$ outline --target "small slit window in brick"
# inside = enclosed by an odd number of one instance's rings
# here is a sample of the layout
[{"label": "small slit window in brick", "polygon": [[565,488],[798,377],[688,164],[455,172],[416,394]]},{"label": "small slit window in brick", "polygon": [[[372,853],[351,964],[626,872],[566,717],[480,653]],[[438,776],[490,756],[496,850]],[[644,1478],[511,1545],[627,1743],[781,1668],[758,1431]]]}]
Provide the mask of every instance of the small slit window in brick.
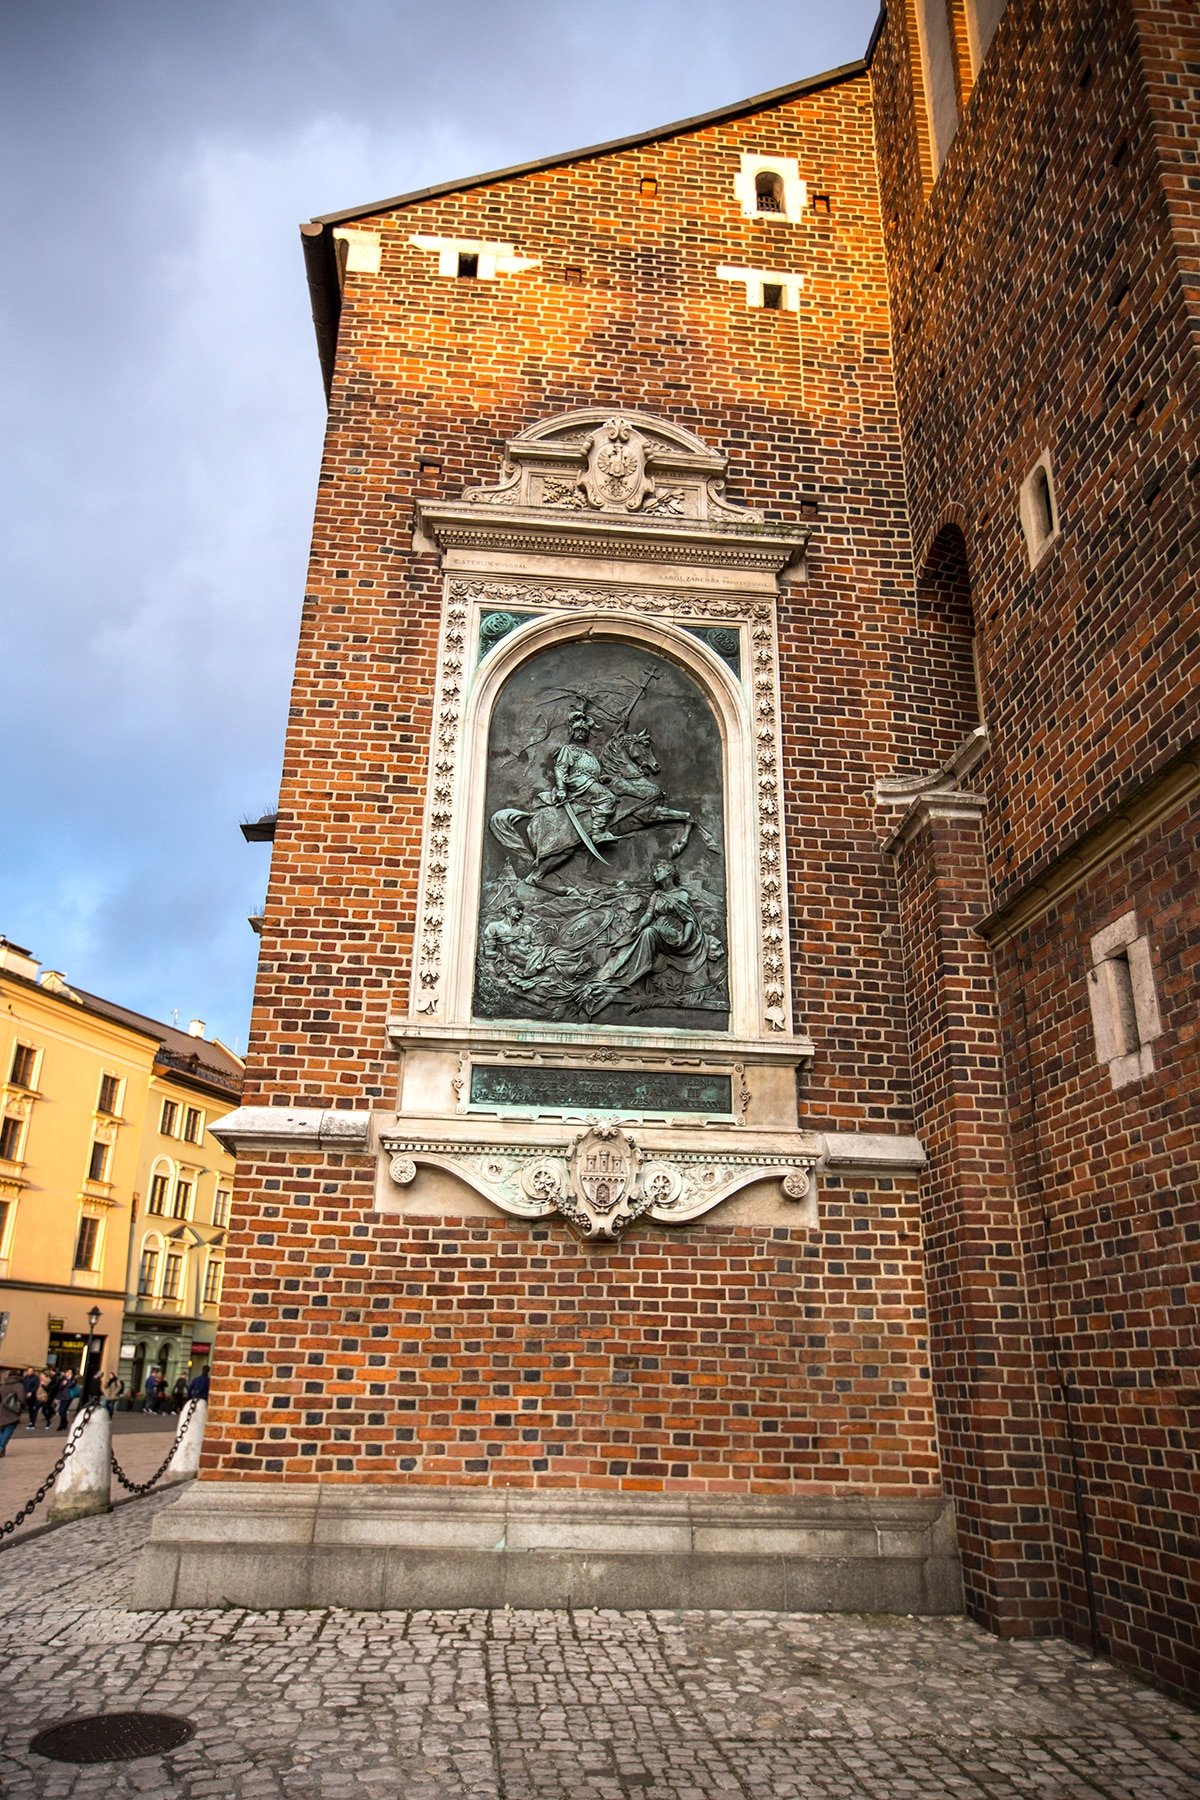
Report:
[{"label": "small slit window in brick", "polygon": [[477,253],[459,252],[457,260],[457,274],[460,279],[477,279],[479,274],[479,258]]},{"label": "small slit window in brick", "polygon": [[1023,483],[1020,495],[1020,514],[1031,568],[1036,567],[1059,534],[1060,524],[1049,450],[1039,457]]},{"label": "small slit window in brick", "polygon": [[1149,941],[1138,929],[1136,912],[1130,911],[1091,938],[1091,963],[1088,979],[1097,1060],[1107,1066],[1114,1089],[1150,1075],[1155,1067],[1152,1044],[1162,1033]]}]

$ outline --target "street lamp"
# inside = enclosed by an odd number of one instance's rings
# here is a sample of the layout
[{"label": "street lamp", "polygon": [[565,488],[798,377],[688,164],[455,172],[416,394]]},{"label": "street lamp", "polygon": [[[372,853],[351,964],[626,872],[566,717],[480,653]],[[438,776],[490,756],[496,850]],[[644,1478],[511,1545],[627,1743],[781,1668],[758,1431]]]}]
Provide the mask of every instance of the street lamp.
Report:
[{"label": "street lamp", "polygon": [[81,1407],[85,1406],[88,1398],[89,1368],[93,1341],[101,1314],[100,1309],[94,1304],[88,1314],[89,1332],[83,1362],[79,1403]]}]

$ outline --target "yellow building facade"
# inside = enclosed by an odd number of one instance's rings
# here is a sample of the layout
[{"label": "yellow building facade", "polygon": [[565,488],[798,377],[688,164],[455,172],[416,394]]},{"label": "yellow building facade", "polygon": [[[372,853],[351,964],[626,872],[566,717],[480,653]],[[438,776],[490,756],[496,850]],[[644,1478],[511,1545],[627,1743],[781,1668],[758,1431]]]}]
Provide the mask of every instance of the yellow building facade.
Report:
[{"label": "yellow building facade", "polygon": [[198,1020],[185,1033],[71,985],[20,947],[0,937],[0,1317],[4,1323],[0,1364],[80,1368],[91,1331],[91,1369],[116,1370],[130,1394],[140,1392],[151,1365],[160,1368],[169,1383],[207,1362],[217,1324],[234,1162],[211,1135],[211,1126],[239,1102],[242,1061],[222,1044],[206,1039]]}]

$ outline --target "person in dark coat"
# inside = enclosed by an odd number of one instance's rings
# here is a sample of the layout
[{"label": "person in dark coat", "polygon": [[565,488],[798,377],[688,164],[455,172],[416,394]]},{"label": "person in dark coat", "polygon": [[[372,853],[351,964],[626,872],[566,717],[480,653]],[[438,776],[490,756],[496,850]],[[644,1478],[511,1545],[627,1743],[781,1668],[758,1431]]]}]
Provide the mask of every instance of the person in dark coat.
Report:
[{"label": "person in dark coat", "polygon": [[20,1371],[8,1368],[0,1379],[0,1457],[6,1455],[8,1442],[20,1423],[26,1408],[24,1384]]},{"label": "person in dark coat", "polygon": [[210,1375],[209,1365],[205,1363],[188,1385],[187,1396],[189,1400],[207,1400],[209,1395]]},{"label": "person in dark coat", "polygon": [[74,1370],[69,1368],[65,1371],[56,1393],[54,1402],[59,1422],[57,1428],[58,1432],[65,1432],[67,1427],[68,1414],[72,1401],[78,1397],[80,1390]]},{"label": "person in dark coat", "polygon": [[29,1367],[23,1372],[22,1383],[28,1415],[27,1429],[31,1430],[35,1428],[37,1413],[39,1409],[38,1390],[42,1380],[35,1369]]}]

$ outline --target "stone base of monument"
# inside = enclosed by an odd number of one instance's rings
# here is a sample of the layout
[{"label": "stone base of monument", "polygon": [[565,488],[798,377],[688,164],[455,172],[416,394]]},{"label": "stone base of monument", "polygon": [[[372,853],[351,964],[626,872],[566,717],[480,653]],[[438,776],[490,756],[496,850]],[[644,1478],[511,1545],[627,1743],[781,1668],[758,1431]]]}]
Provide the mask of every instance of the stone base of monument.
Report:
[{"label": "stone base of monument", "polygon": [[948,1501],[747,1498],[361,1486],[288,1486],[200,1481],[157,1517],[137,1569],[133,1605],[142,1608],[237,1606],[267,1609],[336,1605],[354,1609],[603,1607],[624,1610],[685,1608],[950,1614],[962,1608],[952,1509]]}]

